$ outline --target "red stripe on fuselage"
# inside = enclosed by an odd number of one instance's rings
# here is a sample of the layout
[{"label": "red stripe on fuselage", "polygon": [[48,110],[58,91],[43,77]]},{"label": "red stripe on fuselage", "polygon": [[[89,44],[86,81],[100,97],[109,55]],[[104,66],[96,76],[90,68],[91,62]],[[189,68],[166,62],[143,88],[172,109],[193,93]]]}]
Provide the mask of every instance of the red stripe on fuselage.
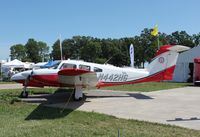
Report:
[{"label": "red stripe on fuselage", "polygon": [[131,84],[141,83],[148,82],[159,82],[165,80],[172,80],[173,76],[173,73],[175,69],[175,66],[173,66],[169,68],[164,70],[152,75],[148,76],[144,78],[138,79],[132,81],[122,82],[98,82],[97,86],[95,87],[101,88],[99,87],[114,86],[120,85]]},{"label": "red stripe on fuselage", "polygon": [[[74,87],[75,85],[60,83],[59,84],[58,75],[56,74],[52,74],[50,75],[33,75],[29,81],[28,82],[26,86],[35,87],[42,87],[46,86],[59,87]],[[16,82],[21,83],[22,83],[24,87],[25,83],[25,80],[16,80]],[[86,85],[82,85],[83,87]]]},{"label": "red stripe on fuselage", "polygon": [[45,86],[60,87],[74,87],[74,85],[62,83],[59,82],[59,76],[56,74],[50,74],[46,75],[33,75],[32,78],[33,79],[38,82],[40,82]]},{"label": "red stripe on fuselage", "polygon": [[[38,82],[34,80],[29,80],[26,86],[33,87],[44,87],[44,85],[43,84]],[[23,84],[24,87],[25,85],[25,80],[15,80],[15,82]]]},{"label": "red stripe on fuselage", "polygon": [[32,78],[33,79],[36,81],[41,82],[39,83],[43,83],[43,85],[48,86],[59,86],[60,84],[58,81],[58,75],[56,74],[50,74],[48,75],[33,75]]}]

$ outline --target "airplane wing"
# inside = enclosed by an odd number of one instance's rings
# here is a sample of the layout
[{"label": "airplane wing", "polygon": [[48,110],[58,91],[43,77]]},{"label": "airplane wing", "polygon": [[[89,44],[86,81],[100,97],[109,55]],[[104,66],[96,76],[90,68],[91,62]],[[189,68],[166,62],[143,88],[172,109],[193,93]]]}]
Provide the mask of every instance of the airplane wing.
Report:
[{"label": "airplane wing", "polygon": [[63,69],[58,72],[59,80],[60,83],[66,85],[74,86],[91,87],[95,87],[97,83],[98,79],[97,81],[97,74],[94,72],[88,70],[80,69],[70,68],[66,68],[64,69]]}]

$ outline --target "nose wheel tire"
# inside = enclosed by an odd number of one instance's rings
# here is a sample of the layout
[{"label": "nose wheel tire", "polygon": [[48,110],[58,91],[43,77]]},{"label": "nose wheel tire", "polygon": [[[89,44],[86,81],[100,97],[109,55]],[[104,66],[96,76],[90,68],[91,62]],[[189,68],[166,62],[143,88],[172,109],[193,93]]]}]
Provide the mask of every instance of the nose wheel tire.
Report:
[{"label": "nose wheel tire", "polygon": [[26,91],[22,91],[20,95],[20,98],[27,98],[28,96],[28,92]]}]

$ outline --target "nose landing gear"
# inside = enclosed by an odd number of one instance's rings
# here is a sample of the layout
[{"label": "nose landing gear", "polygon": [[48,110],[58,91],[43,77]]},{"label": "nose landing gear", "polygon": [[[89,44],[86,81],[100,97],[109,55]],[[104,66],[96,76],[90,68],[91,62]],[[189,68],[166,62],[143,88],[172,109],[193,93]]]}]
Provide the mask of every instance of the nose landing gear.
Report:
[{"label": "nose landing gear", "polygon": [[23,91],[21,93],[19,97],[22,98],[27,98],[29,93],[28,94],[27,87],[30,77],[29,75],[28,78],[25,80],[24,85]]}]

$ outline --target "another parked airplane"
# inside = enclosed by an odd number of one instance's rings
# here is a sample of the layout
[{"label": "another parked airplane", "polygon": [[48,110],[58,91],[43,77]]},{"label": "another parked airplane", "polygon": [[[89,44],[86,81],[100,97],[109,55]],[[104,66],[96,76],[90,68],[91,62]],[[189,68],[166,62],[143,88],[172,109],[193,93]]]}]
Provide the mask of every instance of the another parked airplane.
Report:
[{"label": "another parked airplane", "polygon": [[152,60],[150,64],[144,69],[137,69],[129,67],[122,67],[122,68],[111,65],[105,64],[100,64],[92,63],[76,60],[64,60],[60,62],[56,67],[48,69],[42,69],[25,71],[14,75],[11,79],[15,81],[24,85],[24,90],[21,95],[23,97],[28,97],[28,93],[25,88],[29,86],[36,87],[52,86],[55,87],[71,87],[75,89],[74,94],[74,100],[80,100],[83,96],[83,89],[87,87],[96,87],[98,88],[108,86],[114,86],[127,84],[131,84],[145,82],[153,82],[151,81],[157,82],[165,80],[172,80],[173,74],[178,56],[179,52],[181,52],[190,49],[184,46],[178,45],[165,45],[160,48],[156,55]]}]

